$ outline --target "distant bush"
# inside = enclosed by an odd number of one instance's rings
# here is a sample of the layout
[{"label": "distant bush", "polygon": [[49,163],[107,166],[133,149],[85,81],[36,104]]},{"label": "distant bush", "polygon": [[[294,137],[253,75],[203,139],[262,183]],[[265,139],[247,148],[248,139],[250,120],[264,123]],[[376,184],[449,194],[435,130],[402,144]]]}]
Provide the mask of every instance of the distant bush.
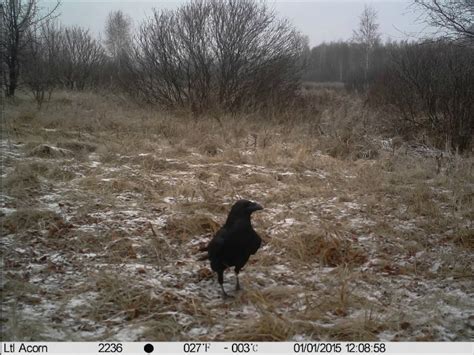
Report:
[{"label": "distant bush", "polygon": [[288,98],[293,96],[299,87],[303,51],[307,42],[287,21],[278,19],[264,4],[249,0],[207,0],[190,2],[173,11],[154,11],[154,16],[142,25],[128,63],[130,78],[125,84],[129,92],[149,102],[159,104],[165,107],[187,107],[197,114],[212,108],[232,110],[258,105],[284,104]]},{"label": "distant bush", "polygon": [[[45,99],[45,92],[49,97],[54,88],[64,88],[72,90],[83,90],[103,86],[102,82],[108,79],[104,74],[108,68],[105,52],[99,41],[93,38],[89,31],[77,26],[62,27],[54,22],[46,22],[41,28],[30,31],[27,35],[28,40],[25,49],[25,57],[22,70],[23,81],[33,93],[39,105]],[[112,75],[113,71],[109,69],[107,74]]]},{"label": "distant bush", "polygon": [[398,128],[417,132],[427,132],[438,145],[445,145],[452,150],[465,151],[471,147],[474,128],[474,48],[460,47],[449,43],[437,42],[438,43],[407,44],[394,51],[391,62],[371,90],[371,101],[396,113],[396,117],[402,117],[403,121],[398,123]]},{"label": "distant bush", "polygon": [[59,80],[65,88],[75,90],[83,90],[88,87],[96,87],[97,85],[95,78],[101,70],[106,59],[105,52],[99,41],[93,38],[89,31],[77,26],[69,26],[61,29],[60,36],[60,50],[59,73]]},{"label": "distant bush", "polygon": [[23,50],[25,54],[25,60],[22,61],[22,80],[25,85],[32,93],[39,107],[42,105],[45,99],[49,100],[53,91],[58,85],[58,71],[60,51],[60,32],[58,27],[50,21],[46,21],[41,27],[31,29],[25,36],[26,40],[26,44]]}]

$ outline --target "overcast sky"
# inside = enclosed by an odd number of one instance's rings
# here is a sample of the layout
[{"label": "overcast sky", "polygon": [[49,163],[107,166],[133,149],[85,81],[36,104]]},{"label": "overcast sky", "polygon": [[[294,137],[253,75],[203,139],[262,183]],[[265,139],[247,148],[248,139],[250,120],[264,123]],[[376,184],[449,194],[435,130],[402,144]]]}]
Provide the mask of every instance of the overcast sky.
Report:
[{"label": "overcast sky", "polygon": [[[346,40],[352,38],[352,32],[358,25],[358,18],[366,3],[376,9],[380,26],[380,31],[384,40],[389,39],[396,40],[405,39],[409,36],[417,36],[425,27],[417,21],[417,15],[410,6],[411,0],[385,1],[374,1],[308,0],[304,1],[290,0],[271,0],[266,3],[275,8],[280,15],[289,19],[303,33],[309,37],[311,46],[330,41]],[[142,20],[150,15],[153,8],[174,8],[185,1],[180,0],[170,1],[132,1],[110,0],[102,1],[80,0],[61,0],[61,5],[59,9],[61,23],[68,25],[79,25],[90,29],[95,35],[102,35],[107,14],[113,10],[121,10],[132,18],[136,27]],[[41,1],[47,6],[51,5],[51,1]]]}]

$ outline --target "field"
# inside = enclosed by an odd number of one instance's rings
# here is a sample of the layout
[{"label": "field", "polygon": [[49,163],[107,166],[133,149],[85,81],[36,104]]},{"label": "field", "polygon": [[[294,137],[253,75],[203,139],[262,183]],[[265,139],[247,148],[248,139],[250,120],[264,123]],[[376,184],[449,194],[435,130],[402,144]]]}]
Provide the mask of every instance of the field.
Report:
[{"label": "field", "polygon": [[[375,134],[369,123],[383,119],[365,107],[359,98],[329,89],[318,89],[314,110],[274,115],[211,115],[200,117],[158,111],[128,102],[124,98],[88,93],[59,93],[39,111],[28,96],[6,102],[3,112],[1,150],[2,161],[1,192],[2,313],[1,324],[2,340],[68,341],[215,340],[265,341],[298,340],[467,341],[474,339],[474,158],[454,155]],[[216,278],[206,261],[199,261],[199,250],[223,222],[232,203],[241,197],[259,202],[265,209],[254,214],[252,223],[264,240],[264,245],[240,273],[243,290],[235,293],[233,271],[226,272],[224,286],[236,298],[222,300]]]}]

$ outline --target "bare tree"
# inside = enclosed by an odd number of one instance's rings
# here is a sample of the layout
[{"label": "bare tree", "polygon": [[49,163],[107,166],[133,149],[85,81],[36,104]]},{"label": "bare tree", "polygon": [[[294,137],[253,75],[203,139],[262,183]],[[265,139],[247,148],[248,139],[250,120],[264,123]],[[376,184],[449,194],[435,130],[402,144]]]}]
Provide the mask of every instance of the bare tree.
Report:
[{"label": "bare tree", "polygon": [[25,54],[28,59],[24,61],[24,64],[22,69],[23,81],[33,94],[40,108],[45,99],[49,99],[54,89],[58,83],[58,70],[61,47],[61,35],[59,27],[50,21],[45,21],[40,28],[35,28],[29,31],[27,35],[27,44],[25,50]]},{"label": "bare tree", "polygon": [[306,44],[305,37],[299,34],[287,20],[277,18],[276,13],[262,4],[251,1],[230,0],[226,1],[212,0],[210,4],[212,9],[212,37],[214,41],[213,51],[219,73],[218,90],[219,94],[218,99],[226,108],[238,107],[251,101],[263,103],[272,96],[281,98],[296,91],[300,75],[299,66]]},{"label": "bare tree", "polygon": [[128,70],[133,78],[127,83],[125,83],[125,88],[135,95],[140,97],[146,101],[156,103],[168,107],[183,103],[184,90],[185,84],[178,84],[182,78],[181,62],[178,52],[178,45],[175,46],[176,40],[176,25],[174,12],[169,11],[154,12],[153,18],[142,24],[138,34],[136,46],[134,46],[133,57],[128,63]]},{"label": "bare tree", "polygon": [[108,55],[114,59],[118,58],[123,53],[129,53],[131,49],[131,45],[132,41],[131,36],[131,18],[123,13],[121,10],[109,12],[105,28],[105,45]]},{"label": "bare tree", "polygon": [[371,54],[376,46],[380,43],[380,35],[378,31],[380,25],[376,22],[377,18],[377,12],[372,7],[365,5],[362,13],[359,18],[359,25],[358,29],[353,31],[353,38],[354,42],[361,44],[363,46],[365,54],[364,73],[364,79],[366,86],[368,81],[368,75],[370,67],[370,60]]},{"label": "bare tree", "polygon": [[474,0],[414,0],[414,5],[423,11],[423,20],[430,25],[442,30],[443,37],[463,44],[474,45]]},{"label": "bare tree", "polygon": [[269,10],[264,4],[249,0],[209,0],[191,2],[174,11],[155,11],[153,18],[141,26],[132,58],[128,66],[134,72],[136,86],[127,86],[145,99],[168,107],[179,106],[187,106],[194,112],[201,112],[211,107],[227,110],[232,110],[251,105],[262,104],[271,100],[276,104],[283,103],[285,96],[294,95],[298,87],[302,62],[301,57],[305,47],[305,39],[287,21],[278,19],[273,11]]},{"label": "bare tree", "polygon": [[6,31],[1,40],[2,64],[4,63],[9,75],[5,75],[6,96],[14,96],[18,83],[20,73],[21,59],[22,53],[28,42],[31,37],[27,35],[29,30],[33,27],[52,17],[59,5],[59,2],[50,10],[42,14],[38,5],[38,0],[2,0],[2,21]]},{"label": "bare tree", "polygon": [[107,61],[104,70],[102,74],[104,78],[103,83],[108,83],[109,90],[124,84],[127,85],[130,81],[126,68],[128,62],[132,51],[132,21],[130,17],[119,10],[110,12],[105,25],[105,38],[104,43],[107,55]]},{"label": "bare tree", "polygon": [[67,27],[61,31],[61,49],[59,69],[60,73],[60,79],[65,87],[71,89],[83,90],[89,82],[94,72],[98,70],[105,59],[105,53],[103,48],[97,40],[92,37],[88,30],[75,26]]}]

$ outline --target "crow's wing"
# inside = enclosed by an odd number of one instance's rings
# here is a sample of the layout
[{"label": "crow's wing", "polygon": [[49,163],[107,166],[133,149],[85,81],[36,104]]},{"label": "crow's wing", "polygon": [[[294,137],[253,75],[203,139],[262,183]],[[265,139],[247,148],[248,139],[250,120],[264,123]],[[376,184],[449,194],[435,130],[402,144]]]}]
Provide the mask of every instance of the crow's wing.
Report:
[{"label": "crow's wing", "polygon": [[209,243],[207,248],[208,250],[209,257],[217,256],[222,253],[224,246],[227,233],[227,230],[224,228],[220,228],[216,233],[212,239]]},{"label": "crow's wing", "polygon": [[259,235],[255,232],[254,233],[255,235],[250,245],[249,250],[251,254],[255,254],[260,247],[261,245],[261,239]]}]

